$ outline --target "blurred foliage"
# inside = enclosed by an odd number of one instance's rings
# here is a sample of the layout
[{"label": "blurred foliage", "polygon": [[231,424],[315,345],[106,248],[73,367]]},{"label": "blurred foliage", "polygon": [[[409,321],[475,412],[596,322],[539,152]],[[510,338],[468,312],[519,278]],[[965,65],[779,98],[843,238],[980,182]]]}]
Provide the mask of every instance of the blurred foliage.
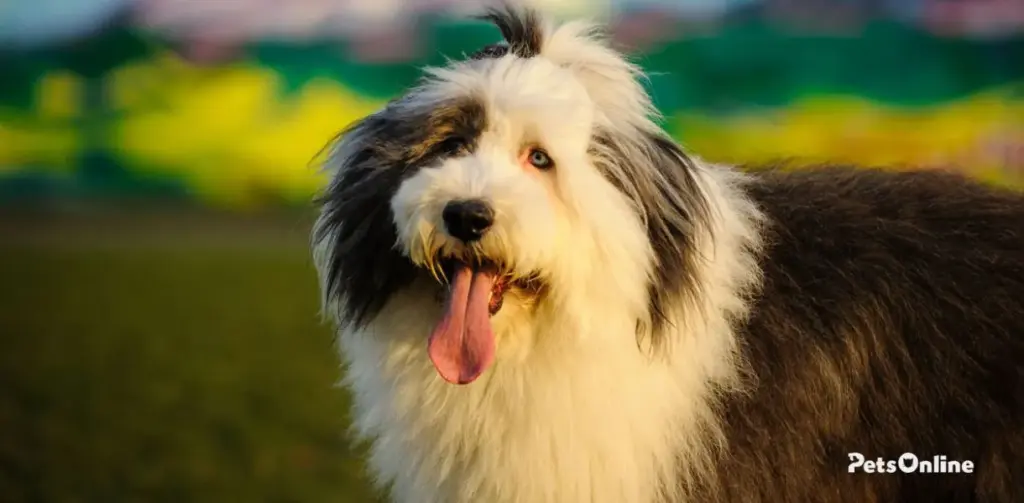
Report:
[{"label": "blurred foliage", "polygon": [[[369,113],[418,79],[420,64],[442,64],[445,57],[459,57],[497,38],[496,30],[483,24],[435,22],[425,24],[420,58],[399,62],[365,62],[347,54],[346,44],[259,43],[248,46],[240,59],[216,65],[197,65],[184,60],[164,44],[122,28],[112,28],[74,47],[0,54],[0,66],[11,71],[0,83],[0,198],[41,195],[135,195],[195,198],[219,206],[240,207],[308,201],[324,180],[311,160],[342,128]],[[922,166],[955,166],[998,183],[1024,186],[1024,64],[1024,38],[985,41],[939,38],[906,25],[880,21],[868,25],[860,36],[800,35],[756,21],[724,28],[715,35],[664,41],[636,57],[651,74],[650,88],[672,134],[697,154],[711,160],[745,163],[788,158]]]},{"label": "blurred foliage", "polygon": [[[39,502],[364,502],[371,501],[357,452],[346,441],[347,399],[335,384],[341,376],[330,330],[318,320],[315,278],[305,245],[306,225],[289,225],[285,233],[260,230],[261,224],[243,234],[266,234],[258,241],[241,237],[223,238],[221,230],[201,231],[204,217],[175,228],[165,222],[145,222],[143,231],[103,219],[91,225],[78,221],[59,229],[35,222],[32,233],[48,240],[27,244],[9,234],[0,247],[0,432],[0,502]],[[214,244],[204,244],[197,234],[210,234]]]},{"label": "blurred foliage", "polygon": [[674,129],[688,131],[686,147],[720,161],[736,163],[767,163],[788,157],[787,150],[799,144],[800,157],[806,161],[832,162],[901,168],[914,161],[940,167],[956,168],[968,165],[968,174],[988,182],[1024,188],[1024,103],[1013,90],[1003,88],[940,105],[913,107],[881,107],[865,99],[854,97],[805,100],[779,111],[758,116],[736,116],[715,120],[696,114],[681,113],[675,118]]}]

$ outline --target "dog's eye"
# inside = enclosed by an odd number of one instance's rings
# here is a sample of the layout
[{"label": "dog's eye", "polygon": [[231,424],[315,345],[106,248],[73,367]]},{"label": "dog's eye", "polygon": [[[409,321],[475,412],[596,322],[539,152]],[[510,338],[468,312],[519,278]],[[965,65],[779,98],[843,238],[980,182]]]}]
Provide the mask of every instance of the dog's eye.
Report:
[{"label": "dog's eye", "polygon": [[449,137],[440,143],[437,148],[439,153],[447,155],[459,155],[465,153],[468,149],[468,144],[464,138],[458,137]]},{"label": "dog's eye", "polygon": [[553,167],[553,161],[550,157],[544,150],[537,148],[533,148],[528,152],[527,159],[530,164],[538,169],[545,170]]}]

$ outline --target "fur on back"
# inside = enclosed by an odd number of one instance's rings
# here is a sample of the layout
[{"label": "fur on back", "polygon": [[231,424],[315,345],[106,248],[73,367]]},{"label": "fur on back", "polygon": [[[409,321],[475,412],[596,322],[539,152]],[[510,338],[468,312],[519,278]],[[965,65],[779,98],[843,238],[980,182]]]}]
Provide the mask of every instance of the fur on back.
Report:
[{"label": "fur on back", "polygon": [[[337,323],[346,384],[354,394],[355,432],[370,443],[370,468],[379,486],[399,503],[542,502],[1022,501],[1024,410],[1024,199],[946,174],[901,174],[833,168],[791,173],[767,169],[748,173],[687,156],[660,130],[637,68],[607,46],[593,26],[577,22],[557,26],[528,11],[505,9],[490,14],[506,41],[434,70],[409,93],[349,128],[332,146],[328,163],[332,175],[312,239],[326,312]],[[479,379],[463,387],[442,381],[427,354],[427,338],[440,316],[436,258],[460,252],[502,259],[513,275],[539,280],[541,292],[510,291],[492,323],[497,344],[496,361]],[[975,475],[927,476],[846,474],[850,451],[894,459],[904,452],[975,460]],[[466,198],[486,199],[497,215],[494,227],[470,248],[447,235],[440,217],[445,203]],[[553,170],[537,171],[517,161],[524,145],[542,145],[555,161]]]}]

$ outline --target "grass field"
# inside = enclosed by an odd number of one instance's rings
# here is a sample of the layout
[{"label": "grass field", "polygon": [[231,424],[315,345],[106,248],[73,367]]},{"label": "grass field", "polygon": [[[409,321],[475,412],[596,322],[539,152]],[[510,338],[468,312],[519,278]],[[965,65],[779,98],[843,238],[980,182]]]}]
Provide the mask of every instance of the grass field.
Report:
[{"label": "grass field", "polygon": [[318,319],[316,280],[306,249],[308,215],[224,216],[177,210],[157,212],[120,210],[58,216],[51,214],[3,216],[0,229],[0,502],[372,502],[358,456],[345,437],[347,407],[344,392],[335,386],[340,374],[330,330]]}]

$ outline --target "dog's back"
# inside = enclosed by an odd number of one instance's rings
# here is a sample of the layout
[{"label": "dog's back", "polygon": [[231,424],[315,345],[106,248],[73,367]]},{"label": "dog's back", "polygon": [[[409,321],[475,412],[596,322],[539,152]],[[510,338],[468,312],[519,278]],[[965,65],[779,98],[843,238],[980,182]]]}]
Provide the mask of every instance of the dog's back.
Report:
[{"label": "dog's back", "polygon": [[[1024,195],[987,188],[954,175],[935,172],[896,173],[831,167],[797,172],[757,171],[748,191],[768,218],[763,265],[764,283],[740,337],[745,359],[756,378],[750,394],[728,398],[723,417],[728,449],[700,501],[792,502],[955,501],[1024,502]],[[971,461],[973,474],[904,474],[913,467],[916,460],[948,470],[964,470],[948,461]]]}]

